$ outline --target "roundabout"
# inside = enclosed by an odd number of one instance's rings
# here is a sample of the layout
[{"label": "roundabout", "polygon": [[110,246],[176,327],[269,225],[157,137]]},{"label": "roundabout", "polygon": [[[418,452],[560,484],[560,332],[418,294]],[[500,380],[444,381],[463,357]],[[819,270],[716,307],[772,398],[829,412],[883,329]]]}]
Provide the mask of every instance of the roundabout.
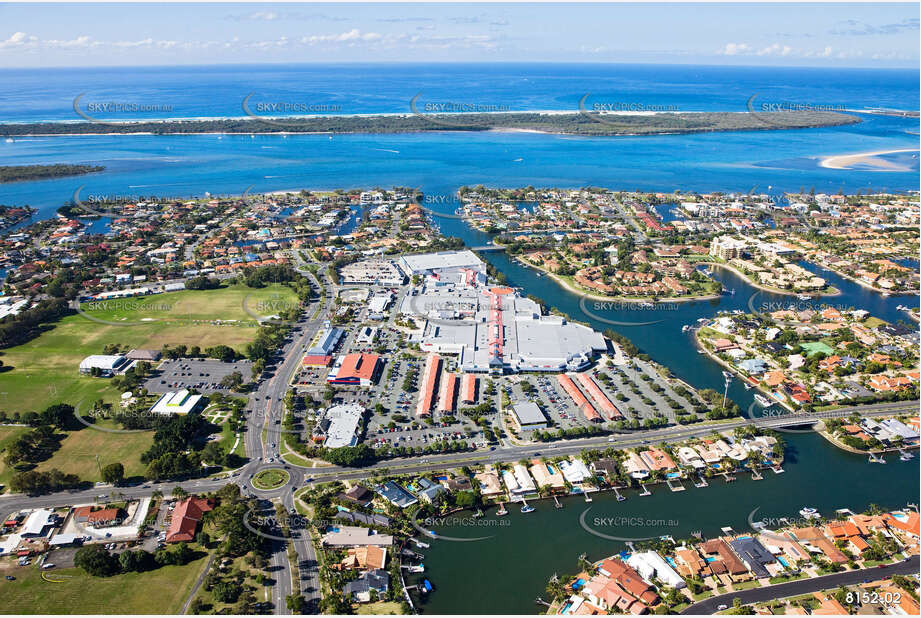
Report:
[{"label": "roundabout", "polygon": [[290,482],[291,478],[289,472],[280,468],[266,468],[257,473],[251,480],[251,484],[256,490],[265,491],[275,490],[285,486]]}]

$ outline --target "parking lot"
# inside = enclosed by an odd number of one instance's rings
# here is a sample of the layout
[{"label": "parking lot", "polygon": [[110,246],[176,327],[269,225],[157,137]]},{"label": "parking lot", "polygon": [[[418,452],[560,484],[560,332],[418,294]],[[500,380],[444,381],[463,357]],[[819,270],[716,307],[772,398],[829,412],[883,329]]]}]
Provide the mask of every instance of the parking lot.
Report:
[{"label": "parking lot", "polygon": [[183,359],[166,359],[153,371],[153,375],[143,384],[149,392],[158,393],[194,388],[205,394],[217,392],[230,393],[231,389],[222,386],[221,381],[227,376],[236,371],[242,375],[244,383],[251,379],[252,361],[244,360],[228,363],[213,359]]}]

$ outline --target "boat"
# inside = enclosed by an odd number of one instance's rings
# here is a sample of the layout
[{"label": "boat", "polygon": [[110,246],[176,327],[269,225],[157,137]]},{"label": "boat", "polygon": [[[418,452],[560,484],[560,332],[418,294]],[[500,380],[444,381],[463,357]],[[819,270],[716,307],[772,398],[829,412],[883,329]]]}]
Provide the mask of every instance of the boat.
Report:
[{"label": "boat", "polygon": [[727,379],[731,379],[734,377],[732,373],[728,371],[724,370],[722,373],[723,377]]},{"label": "boat", "polygon": [[496,513],[496,516],[503,516],[508,514],[508,512],[503,505]]},{"label": "boat", "polygon": [[804,294],[800,294],[799,296],[798,294],[798,299],[805,301],[807,300],[811,300],[811,296]]},{"label": "boat", "polygon": [[427,593],[433,590],[433,587],[431,583],[428,579],[424,579],[423,582],[422,586],[421,591],[423,594]]},{"label": "boat", "polygon": [[743,385],[746,390],[751,390],[753,387],[750,383],[744,382]]},{"label": "boat", "polygon": [[809,507],[804,507],[798,512],[802,517],[806,519],[818,519],[822,517],[817,510],[813,508]]},{"label": "boat", "polygon": [[690,325],[686,325],[682,326],[682,332],[686,332],[690,329]]},{"label": "boat", "polygon": [[484,515],[483,511],[478,509],[472,516],[474,518],[479,518],[484,516]]},{"label": "boat", "polygon": [[757,403],[763,407],[767,407],[771,405],[771,402],[767,398],[760,394],[754,394],[754,398]]},{"label": "boat", "polygon": [[408,567],[407,571],[411,573],[421,573],[425,572],[424,565],[419,565],[417,566],[412,566]]},{"label": "boat", "polygon": [[4,141],[7,143],[14,143],[14,139],[10,137],[9,137]]},{"label": "boat", "polygon": [[531,506],[526,504],[522,507],[520,512],[523,513],[529,513],[535,511],[534,507]]}]

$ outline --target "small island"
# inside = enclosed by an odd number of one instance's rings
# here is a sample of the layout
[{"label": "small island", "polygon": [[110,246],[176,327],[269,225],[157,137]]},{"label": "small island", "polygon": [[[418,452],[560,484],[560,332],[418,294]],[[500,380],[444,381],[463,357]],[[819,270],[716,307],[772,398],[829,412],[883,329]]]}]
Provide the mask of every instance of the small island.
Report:
[{"label": "small island", "polygon": [[520,131],[593,136],[683,134],[723,131],[772,130],[812,128],[846,125],[862,122],[859,117],[835,112],[787,111],[767,113],[703,112],[639,114],[559,112],[528,112],[449,114],[426,114],[422,113],[363,115],[204,119],[181,119],[115,122],[61,122],[0,124],[0,135],[7,137],[88,134],[178,134],[333,133],[404,133],[438,131]]},{"label": "small island", "polygon": [[23,181],[30,181],[81,175],[103,171],[106,167],[102,166],[83,164],[53,164],[47,165],[0,166],[0,183]]}]

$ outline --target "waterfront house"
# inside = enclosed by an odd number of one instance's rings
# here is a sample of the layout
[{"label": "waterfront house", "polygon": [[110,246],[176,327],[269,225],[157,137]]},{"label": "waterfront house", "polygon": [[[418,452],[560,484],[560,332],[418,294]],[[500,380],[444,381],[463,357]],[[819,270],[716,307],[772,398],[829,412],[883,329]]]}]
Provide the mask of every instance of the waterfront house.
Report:
[{"label": "waterfront house", "polygon": [[699,454],[692,448],[687,446],[682,446],[675,451],[679,461],[682,465],[692,467],[698,469],[706,467],[706,464]]},{"label": "waterfront house", "polygon": [[721,461],[722,457],[719,451],[709,446],[713,443],[707,442],[705,444],[697,445],[694,447],[704,462],[708,464],[716,464]]},{"label": "waterfront house", "polygon": [[416,493],[422,501],[430,504],[435,502],[438,496],[446,492],[445,488],[439,484],[422,477],[416,482],[419,488]]},{"label": "waterfront house", "polygon": [[610,458],[602,458],[591,463],[591,467],[594,472],[605,475],[609,479],[617,478],[618,470],[618,465],[617,460]]},{"label": "waterfront house", "polygon": [[343,560],[331,566],[336,570],[350,570],[354,569],[367,570],[385,569],[387,558],[387,550],[382,547],[370,545],[350,548],[346,552],[346,556]]},{"label": "waterfront house", "polygon": [[536,486],[527,469],[523,464],[516,464],[514,467],[514,476],[519,488],[519,493],[528,493],[536,491]]},{"label": "waterfront house", "polygon": [[565,480],[574,485],[584,482],[592,477],[591,473],[581,459],[570,458],[572,459],[559,462],[558,466]]},{"label": "waterfront house", "polygon": [[536,482],[537,487],[547,486],[553,489],[563,489],[565,486],[565,480],[563,476],[552,464],[543,462],[538,459],[534,459],[529,470]]},{"label": "waterfront house", "polygon": [[604,560],[598,569],[598,573],[609,578],[618,584],[631,595],[647,606],[657,603],[659,599],[653,587],[643,579],[633,568],[618,558],[609,558]]},{"label": "waterfront house", "polygon": [[627,456],[623,462],[624,469],[628,476],[636,480],[647,478],[650,473],[650,469],[642,458],[636,453],[632,451],[628,451]]},{"label": "waterfront house", "polygon": [[375,591],[380,598],[388,592],[390,583],[390,577],[388,572],[381,569],[366,572],[359,578],[353,581],[348,582],[343,588],[343,595],[349,600],[360,603],[366,603],[372,600],[371,590]]},{"label": "waterfront house", "polygon": [[364,513],[356,511],[339,510],[334,517],[338,520],[353,523],[359,523],[372,526],[390,527],[392,523],[391,519],[384,515],[377,513]]},{"label": "waterfront house", "polygon": [[388,481],[377,488],[376,493],[392,504],[402,509],[417,503],[419,501],[403,487],[392,481]]},{"label": "waterfront house", "polygon": [[640,457],[650,470],[664,471],[676,468],[675,464],[671,457],[664,450],[657,448],[650,448],[640,453]]},{"label": "waterfront house", "polygon": [[749,571],[724,540],[718,538],[709,540],[699,545],[699,550],[704,556],[713,558],[710,565],[716,575],[721,569],[721,565],[732,581],[744,581],[750,578]]},{"label": "waterfront house", "polygon": [[323,535],[321,541],[324,546],[331,547],[350,547],[369,546],[384,547],[393,545],[393,535],[381,534],[368,528],[352,526],[341,526],[332,530]]},{"label": "waterfront house", "polygon": [[633,553],[626,561],[627,564],[635,569],[645,580],[650,581],[656,579],[669,586],[679,589],[684,588],[686,584],[683,578],[657,553],[653,551]]},{"label": "waterfront house", "polygon": [[823,554],[832,562],[840,564],[846,563],[848,559],[820,529],[815,526],[790,529],[789,534],[811,553],[819,553]]},{"label": "waterfront house", "polygon": [[474,479],[478,482],[481,496],[488,498],[501,495],[503,492],[499,477],[490,466],[487,469],[474,475]]},{"label": "waterfront house", "polygon": [[734,445],[730,446],[725,440],[721,439],[713,442],[713,448],[724,457],[727,457],[736,461],[744,461],[747,457],[747,453],[740,445]]},{"label": "waterfront house", "polygon": [[771,531],[765,531],[756,536],[766,549],[776,556],[783,554],[795,561],[810,559],[809,552],[805,549],[789,535]]},{"label": "waterfront house", "polygon": [[771,553],[756,539],[750,536],[743,536],[729,542],[729,544],[736,554],[754,575],[758,579],[770,577],[771,573],[767,568],[771,565],[776,565],[777,561]]},{"label": "waterfront house", "polygon": [[860,554],[871,547],[861,535],[859,530],[853,522],[848,521],[846,522],[831,522],[825,528],[826,535],[833,539],[836,544],[841,543],[853,553]]},{"label": "waterfront house", "polygon": [[692,578],[696,577],[703,578],[709,576],[711,572],[707,563],[694,547],[684,547],[686,548],[676,549],[674,561],[676,562],[678,573],[683,576]]}]

